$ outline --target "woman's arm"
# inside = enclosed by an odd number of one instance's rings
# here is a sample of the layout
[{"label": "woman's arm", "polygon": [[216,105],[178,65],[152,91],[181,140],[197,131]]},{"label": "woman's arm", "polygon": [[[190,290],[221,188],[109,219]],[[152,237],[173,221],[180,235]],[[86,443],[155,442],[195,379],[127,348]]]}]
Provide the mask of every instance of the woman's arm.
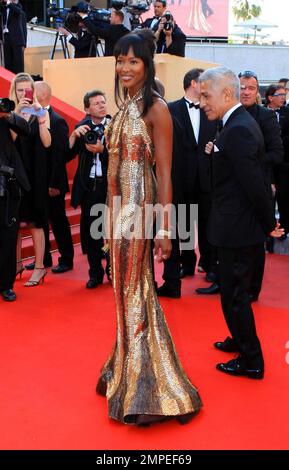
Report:
[{"label": "woman's arm", "polygon": [[[172,157],[173,129],[172,120],[167,106],[164,101],[157,99],[148,113],[148,118],[152,125],[153,131],[153,140],[155,155],[157,183],[157,202],[163,207],[163,217],[161,217],[161,223],[160,230],[157,235],[155,241],[155,254],[158,260],[162,261],[170,256],[171,249],[170,232],[170,212],[172,201],[172,190],[171,173]],[[158,254],[161,249],[161,255]]]}]

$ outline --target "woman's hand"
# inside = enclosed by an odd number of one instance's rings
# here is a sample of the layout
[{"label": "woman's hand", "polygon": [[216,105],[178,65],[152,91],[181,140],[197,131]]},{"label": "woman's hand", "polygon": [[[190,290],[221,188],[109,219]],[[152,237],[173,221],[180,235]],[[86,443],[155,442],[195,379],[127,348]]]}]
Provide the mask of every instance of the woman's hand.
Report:
[{"label": "woman's hand", "polygon": [[26,98],[24,97],[20,99],[16,107],[15,108],[15,113],[19,115],[22,115],[21,110],[26,107],[27,108],[31,108],[33,106],[29,100]]},{"label": "woman's hand", "polygon": [[166,237],[162,239],[156,237],[154,241],[155,246],[154,247],[154,259],[158,261],[159,263],[167,260],[170,256],[172,248],[171,240],[167,237]]}]

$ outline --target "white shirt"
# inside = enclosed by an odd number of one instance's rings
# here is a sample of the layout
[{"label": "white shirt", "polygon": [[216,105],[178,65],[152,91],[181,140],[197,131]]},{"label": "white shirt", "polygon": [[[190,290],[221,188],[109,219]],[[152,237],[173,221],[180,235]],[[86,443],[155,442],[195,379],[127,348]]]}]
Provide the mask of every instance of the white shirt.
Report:
[{"label": "white shirt", "polygon": [[240,103],[238,103],[235,105],[226,112],[222,119],[223,125],[224,127],[226,123],[229,118],[237,108],[241,107],[243,105]]},{"label": "white shirt", "polygon": [[[193,129],[196,142],[198,143],[199,138],[200,126],[200,109],[196,109],[195,107],[189,107],[189,103],[193,102],[190,100],[185,96],[186,103],[191,122]],[[194,103],[197,104],[199,103]]]},{"label": "white shirt", "polygon": [[3,33],[9,33],[9,30],[7,25],[8,25],[9,14],[10,12],[10,8],[7,8],[6,13],[6,23],[7,24],[3,25]]},{"label": "white shirt", "polygon": [[[95,176],[100,177],[102,176],[102,165],[99,157],[99,153],[97,153],[96,155],[95,153],[93,164],[91,168],[90,174],[90,178],[95,178]],[[105,125],[106,119],[105,117],[101,122],[100,124]],[[92,121],[96,128],[99,124],[96,124]],[[104,140],[104,135],[101,140],[102,144]]]}]

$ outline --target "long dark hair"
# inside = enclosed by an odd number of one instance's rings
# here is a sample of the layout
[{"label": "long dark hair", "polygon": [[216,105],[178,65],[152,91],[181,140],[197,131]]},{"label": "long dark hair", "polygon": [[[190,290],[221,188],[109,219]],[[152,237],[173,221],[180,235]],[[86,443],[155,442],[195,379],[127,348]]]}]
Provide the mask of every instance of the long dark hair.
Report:
[{"label": "long dark hair", "polygon": [[[140,59],[144,62],[145,72],[144,94],[143,101],[143,110],[142,115],[145,115],[153,104],[153,97],[154,95],[153,90],[157,90],[157,86],[155,82],[155,69],[153,59],[156,46],[155,45],[155,38],[153,32],[148,29],[144,29],[140,30],[137,30],[122,37],[116,44],[114,50],[114,55],[117,61],[118,55],[127,55],[130,48],[132,49],[135,57]],[[115,100],[118,107],[120,108],[126,98],[127,98],[128,92],[127,88],[121,88],[120,81],[118,76],[116,73],[115,80]]]}]

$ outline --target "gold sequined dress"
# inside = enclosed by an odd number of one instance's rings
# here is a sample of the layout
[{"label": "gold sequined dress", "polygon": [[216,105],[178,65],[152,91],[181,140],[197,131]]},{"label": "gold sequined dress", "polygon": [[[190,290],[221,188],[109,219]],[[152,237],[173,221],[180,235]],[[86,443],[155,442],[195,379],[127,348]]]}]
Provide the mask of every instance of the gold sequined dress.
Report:
[{"label": "gold sequined dress", "polygon": [[[108,129],[107,142],[109,153],[108,184],[108,199],[110,211],[110,229],[113,235],[110,241],[110,251],[117,318],[117,327],[116,342],[111,355],[102,370],[97,388],[97,392],[107,397],[110,418],[127,423],[140,424],[156,420],[160,421],[170,417],[189,418],[198,411],[202,405],[197,391],[190,382],[181,365],[177,355],[155,290],[152,272],[150,250],[151,240],[145,238],[144,232],[145,220],[144,208],[146,204],[154,204],[156,200],[156,186],[153,172],[154,154],[152,142],[145,123],[140,116],[137,101],[143,97],[140,93],[125,103],[124,107],[115,115]],[[120,196],[121,205],[112,218],[113,199],[116,196]],[[127,233],[132,230],[141,231],[141,236],[127,237]]]}]

